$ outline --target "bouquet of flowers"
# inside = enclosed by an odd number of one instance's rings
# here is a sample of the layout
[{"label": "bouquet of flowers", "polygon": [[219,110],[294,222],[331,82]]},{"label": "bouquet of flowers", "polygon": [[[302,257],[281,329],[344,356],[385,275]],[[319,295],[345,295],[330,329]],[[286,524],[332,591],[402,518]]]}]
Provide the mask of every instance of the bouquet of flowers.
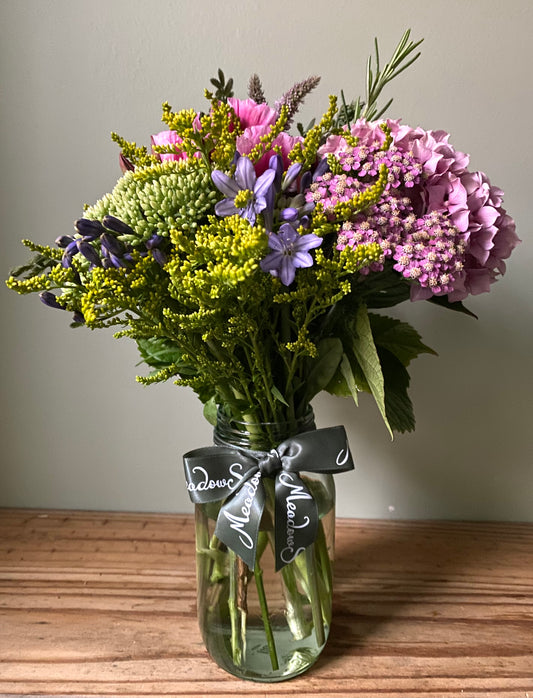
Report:
[{"label": "bouquet of flowers", "polygon": [[[123,172],[114,189],[84,211],[71,233],[59,235],[53,247],[23,241],[35,254],[29,263],[13,271],[7,286],[22,294],[38,292],[44,305],[70,312],[75,327],[116,328],[115,336],[133,338],[150,373],[137,379],[144,385],[173,379],[177,385],[192,387],[205,406],[205,416],[215,424],[217,412],[236,424],[289,423],[293,434],[320,390],[358,400],[361,392],[371,393],[391,434],[413,430],[415,421],[409,391],[408,364],[420,353],[433,352],[410,325],[379,312],[407,300],[424,301],[469,314],[463,302],[469,295],[484,292],[505,272],[505,262],[518,242],[514,222],[502,206],[502,193],[482,172],[469,170],[469,157],[453,147],[446,132],[411,128],[398,120],[380,119],[390,102],[381,111],[377,104],[384,87],[419,56],[407,31],[386,66],[381,66],[376,41],[374,62],[369,61],[366,96],[352,101],[330,97],[328,109],[318,122],[289,131],[301,103],[320,80],[316,76],[297,83],[271,106],[256,75],[250,79],[247,100],[233,97],[233,82],[218,72],[205,111],[163,109],[164,131],[152,136],[151,150],[112,134],[121,149],[120,161]],[[313,596],[311,568],[297,565],[292,578],[286,569],[286,589],[300,589],[294,596]],[[234,660],[244,649],[238,646],[239,624],[233,604],[231,639]],[[266,429],[257,425],[256,437],[266,449],[277,445]],[[205,575],[213,578],[218,547],[206,538],[204,545],[214,560]],[[241,594],[247,576],[240,570],[228,583]],[[302,623],[294,611],[293,635],[302,634]]]},{"label": "bouquet of flowers", "polygon": [[404,126],[397,120],[377,120],[377,100],[384,85],[414,59],[407,32],[388,65],[370,70],[366,99],[338,105],[334,97],[320,121],[292,136],[287,132],[303,99],[319,82],[315,76],[296,84],[272,107],[266,103],[259,77],[251,77],[248,100],[233,98],[232,83],[220,72],[206,113],[188,109],[176,112],[164,103],[162,117],[169,129],[152,136],[152,153],[113,134],[120,146],[123,174],[113,191],[85,210],[72,233],[58,236],[55,247],[23,242],[36,254],[28,264],[13,270],[8,286],[20,293],[38,292],[46,305],[72,312],[75,326],[122,328],[114,336],[135,339],[143,361],[155,371],[137,380],[147,384],[174,378],[177,384],[191,386],[206,406],[210,419],[217,404],[230,416],[263,422],[290,421],[302,415],[312,399],[321,389],[358,400],[359,391],[371,392],[390,430],[405,431],[415,427],[408,391],[407,365],[421,352],[431,351],[409,325],[372,311],[410,300],[425,300],[463,311],[466,296],[486,291],[505,270],[505,261],[518,241],[514,223],[502,206],[502,192],[482,173],[468,170],[469,158],[450,144],[448,133]]}]

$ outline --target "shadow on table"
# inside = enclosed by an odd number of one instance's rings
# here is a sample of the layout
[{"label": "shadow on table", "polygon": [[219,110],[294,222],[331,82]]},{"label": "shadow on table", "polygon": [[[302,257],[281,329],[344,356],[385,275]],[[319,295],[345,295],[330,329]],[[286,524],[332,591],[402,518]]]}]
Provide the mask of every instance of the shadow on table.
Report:
[{"label": "shadow on table", "polygon": [[429,607],[444,592],[460,582],[467,583],[462,573],[467,565],[471,571],[473,563],[483,566],[494,552],[489,535],[484,535],[474,524],[427,522],[379,522],[366,521],[355,525],[352,536],[339,535],[336,549],[333,618],[329,641],[316,667],[323,666],[344,655],[397,654],[400,650],[398,646],[398,622],[404,623],[402,634],[402,652],[411,642],[413,652],[424,652],[424,642],[413,635],[412,620],[426,619],[436,621],[441,612]]}]

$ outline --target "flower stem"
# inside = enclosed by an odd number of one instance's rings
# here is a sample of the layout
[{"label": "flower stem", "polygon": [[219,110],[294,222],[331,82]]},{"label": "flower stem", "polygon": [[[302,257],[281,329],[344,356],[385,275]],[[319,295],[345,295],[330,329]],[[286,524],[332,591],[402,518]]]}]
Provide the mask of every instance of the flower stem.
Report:
[{"label": "flower stem", "polygon": [[241,666],[243,657],[242,634],[242,626],[239,620],[238,593],[238,584],[239,576],[237,566],[237,555],[230,549],[228,553],[230,557],[229,584],[229,591],[228,606],[230,615],[231,633],[231,644],[233,663],[237,666]]},{"label": "flower stem", "polygon": [[287,608],[287,622],[295,640],[301,640],[309,635],[310,631],[305,618],[302,601],[298,590],[296,577],[293,562],[281,568],[281,572],[284,585]]},{"label": "flower stem", "polygon": [[309,587],[309,600],[310,600],[317,645],[321,648],[325,643],[325,634],[323,622],[321,601],[318,587],[317,570],[315,556],[315,545],[314,543],[306,548],[305,553]]},{"label": "flower stem", "polygon": [[279,664],[275,644],[272,628],[270,621],[267,601],[264,588],[263,579],[263,573],[261,568],[257,562],[256,563],[254,573],[263,623],[267,641],[272,668],[276,672],[279,668]]}]

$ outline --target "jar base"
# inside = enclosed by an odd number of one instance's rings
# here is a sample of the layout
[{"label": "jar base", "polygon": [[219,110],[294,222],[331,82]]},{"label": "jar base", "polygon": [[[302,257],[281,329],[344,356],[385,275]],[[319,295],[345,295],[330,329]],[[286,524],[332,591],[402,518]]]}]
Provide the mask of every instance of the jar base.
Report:
[{"label": "jar base", "polygon": [[[215,662],[223,669],[229,673],[241,679],[265,683],[271,683],[283,681],[296,677],[308,670],[317,660],[323,648],[316,644],[314,633],[297,643],[291,632],[281,633],[276,633],[275,640],[279,669],[273,669],[269,650],[264,641],[264,628],[247,628],[245,656],[241,666],[225,661],[228,657],[227,649],[220,655],[217,651],[217,645],[226,643],[228,639],[221,634],[218,642],[214,641],[217,635],[211,630],[208,651]],[[329,630],[326,625],[325,629],[326,638]]]}]

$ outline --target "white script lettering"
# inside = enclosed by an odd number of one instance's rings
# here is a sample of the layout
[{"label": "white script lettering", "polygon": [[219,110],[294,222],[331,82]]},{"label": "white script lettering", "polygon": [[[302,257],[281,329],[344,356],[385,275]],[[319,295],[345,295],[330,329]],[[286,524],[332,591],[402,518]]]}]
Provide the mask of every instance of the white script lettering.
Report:
[{"label": "white script lettering", "polygon": [[203,491],[215,489],[233,489],[234,487],[235,480],[240,481],[243,477],[240,473],[236,472],[236,468],[242,470],[242,464],[236,462],[230,466],[229,471],[233,477],[214,479],[210,479],[208,472],[202,466],[195,466],[192,470],[193,474],[199,472],[202,479],[198,482],[188,482],[187,487],[188,491]]},{"label": "white script lettering", "polygon": [[[341,466],[347,463],[349,456],[349,450],[347,446],[346,449],[341,449],[341,450],[337,456],[336,461],[337,466]],[[343,456],[344,452],[346,454]]]},{"label": "white script lettering", "polygon": [[242,518],[224,510],[224,514],[230,523],[231,528],[239,533],[239,538],[242,544],[249,549],[253,549],[253,539],[244,528],[250,521],[251,510],[253,502],[261,477],[259,472],[243,485],[243,489],[248,495],[244,500],[243,506],[241,508]]},{"label": "white script lettering", "polygon": [[279,481],[282,485],[291,490],[291,494],[286,497],[286,515],[287,519],[286,528],[286,547],[280,552],[280,557],[284,563],[288,564],[294,560],[306,548],[302,547],[295,549],[294,533],[295,529],[302,529],[307,527],[311,522],[310,517],[306,515],[301,523],[295,523],[295,517],[296,505],[294,502],[298,500],[309,500],[313,498],[309,493],[305,491],[303,485],[298,485],[293,482],[293,478],[291,474],[283,471],[279,476]]}]

